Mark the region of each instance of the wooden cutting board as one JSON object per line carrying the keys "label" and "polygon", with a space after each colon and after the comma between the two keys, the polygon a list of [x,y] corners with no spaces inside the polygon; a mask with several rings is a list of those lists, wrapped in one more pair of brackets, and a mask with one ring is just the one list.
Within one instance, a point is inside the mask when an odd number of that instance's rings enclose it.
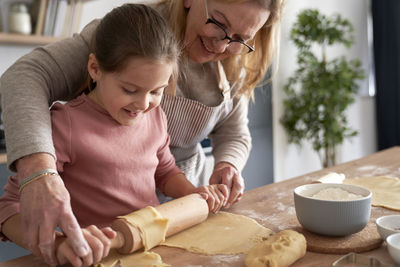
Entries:
{"label": "wooden cutting board", "polygon": [[383,242],[377,230],[375,223],[375,219],[371,219],[365,228],[361,231],[357,233],[348,236],[342,237],[333,237],[318,235],[310,232],[305,229],[301,226],[293,228],[295,230],[303,234],[307,241],[307,250],[313,252],[328,254],[346,254],[350,252],[360,253],[372,250],[376,248],[380,247]]}

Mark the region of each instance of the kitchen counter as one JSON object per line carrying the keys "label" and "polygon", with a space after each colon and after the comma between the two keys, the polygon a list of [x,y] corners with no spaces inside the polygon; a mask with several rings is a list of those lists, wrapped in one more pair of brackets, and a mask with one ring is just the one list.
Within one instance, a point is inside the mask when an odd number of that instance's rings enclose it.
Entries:
{"label": "kitchen counter", "polygon": [[[395,147],[365,157],[357,160],[341,164],[336,166],[284,181],[263,186],[252,190],[246,191],[241,201],[226,211],[230,212],[245,215],[256,220],[261,224],[271,229],[276,232],[286,229],[294,228],[299,226],[295,213],[293,197],[293,190],[298,186],[309,183],[330,172],[344,173],[346,177],[378,176],[382,175],[396,177],[400,177],[400,147]],[[184,251],[180,249],[163,247],[157,247],[152,250],[160,254],[165,262],[174,266],[184,266],[188,265],[195,266],[244,266],[244,255],[224,255],[208,256],[195,254]],[[332,266],[333,262],[343,256],[338,254],[323,254],[308,252],[305,256],[291,266]],[[17,267],[28,266],[35,267],[44,265],[41,261],[30,255],[2,263],[0,263],[0,267]],[[390,257],[387,251],[385,242],[380,248],[361,254],[375,257],[383,263],[390,265],[395,266],[394,262]],[[371,221],[374,222],[376,218],[384,215],[393,214],[400,214],[400,212],[378,207],[372,207],[371,214]]]}

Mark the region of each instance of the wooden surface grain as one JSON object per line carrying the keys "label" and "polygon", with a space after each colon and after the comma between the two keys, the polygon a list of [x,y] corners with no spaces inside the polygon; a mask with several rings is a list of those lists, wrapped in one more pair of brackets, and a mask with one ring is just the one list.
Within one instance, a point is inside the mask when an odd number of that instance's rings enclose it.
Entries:
{"label": "wooden surface grain", "polygon": [[[400,147],[395,147],[390,149],[379,152],[354,161],[349,162],[281,182],[271,184],[245,192],[242,200],[226,211],[230,212],[240,214],[253,218],[261,224],[271,229],[276,232],[286,229],[291,229],[299,227],[295,212],[293,197],[293,190],[298,186],[309,183],[330,172],[335,172],[344,173],[346,177],[356,177],[377,176],[382,175],[396,177],[400,177]],[[180,249],[163,247],[158,247],[153,249],[153,251],[160,254],[164,262],[176,266],[244,266],[244,261],[245,255],[224,255],[208,256],[190,253]],[[343,256],[342,254],[328,254],[312,252],[308,251],[304,257],[295,262],[292,266],[296,267],[301,266],[332,266],[333,262]],[[0,263],[0,267],[15,267],[30,266],[32,267],[43,266],[42,262],[31,255],[9,261]],[[395,266],[394,261],[390,257],[387,251],[386,244],[382,242],[382,245],[375,249],[361,254],[371,256],[390,266]],[[372,207],[370,224],[372,228],[376,218],[384,215],[393,214],[400,214],[400,212],[378,207]]]}

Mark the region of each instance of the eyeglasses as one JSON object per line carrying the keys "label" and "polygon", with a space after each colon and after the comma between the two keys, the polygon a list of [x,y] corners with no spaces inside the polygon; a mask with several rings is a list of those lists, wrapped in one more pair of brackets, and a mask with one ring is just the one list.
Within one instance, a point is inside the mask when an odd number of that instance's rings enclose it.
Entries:
{"label": "eyeglasses", "polygon": [[224,40],[228,40],[227,48],[226,49],[233,54],[245,54],[255,51],[254,47],[251,46],[247,44],[243,41],[234,39],[229,36],[228,35],[224,27],[218,22],[214,20],[209,17],[208,9],[207,0],[204,0],[207,20],[205,24],[210,26],[209,27],[208,29],[210,33],[211,33],[215,36],[219,36],[218,37],[221,41]]}

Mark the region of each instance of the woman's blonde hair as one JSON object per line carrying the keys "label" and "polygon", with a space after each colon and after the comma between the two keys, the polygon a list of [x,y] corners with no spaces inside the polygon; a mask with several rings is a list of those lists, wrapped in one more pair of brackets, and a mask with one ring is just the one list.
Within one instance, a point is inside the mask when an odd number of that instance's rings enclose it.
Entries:
{"label": "woman's blonde hair", "polygon": [[[254,88],[258,86],[263,81],[268,70],[272,63],[274,54],[279,54],[278,41],[281,16],[285,0],[215,0],[227,3],[237,3],[249,1],[254,1],[270,11],[270,15],[266,23],[257,33],[254,38],[255,51],[244,55],[233,55],[227,58],[222,61],[228,80],[232,83],[238,80],[243,68],[246,73],[243,81],[243,85],[237,94],[238,96],[245,95],[252,97]],[[169,23],[178,39],[183,39],[186,28],[186,21],[187,11],[183,4],[183,0],[165,0],[160,3],[166,5]]]}

